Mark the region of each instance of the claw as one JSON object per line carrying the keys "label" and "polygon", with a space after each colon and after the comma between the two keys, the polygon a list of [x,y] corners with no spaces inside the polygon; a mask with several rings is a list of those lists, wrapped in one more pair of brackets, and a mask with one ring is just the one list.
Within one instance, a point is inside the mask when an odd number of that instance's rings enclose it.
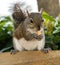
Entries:
{"label": "claw", "polygon": [[17,50],[11,50],[11,54],[16,54],[17,52]]}
{"label": "claw", "polygon": [[45,53],[47,53],[53,49],[49,48],[44,48],[42,51]]}

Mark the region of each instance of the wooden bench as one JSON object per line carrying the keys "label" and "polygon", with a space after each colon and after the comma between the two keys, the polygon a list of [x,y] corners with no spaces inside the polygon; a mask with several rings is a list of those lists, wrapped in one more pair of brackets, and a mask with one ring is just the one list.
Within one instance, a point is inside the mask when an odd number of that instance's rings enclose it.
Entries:
{"label": "wooden bench", "polygon": [[15,54],[10,54],[10,52],[0,53],[0,65],[60,65],[60,51],[49,51],[49,53],[46,53],[46,54],[40,51],[21,51],[23,52],[18,52]]}

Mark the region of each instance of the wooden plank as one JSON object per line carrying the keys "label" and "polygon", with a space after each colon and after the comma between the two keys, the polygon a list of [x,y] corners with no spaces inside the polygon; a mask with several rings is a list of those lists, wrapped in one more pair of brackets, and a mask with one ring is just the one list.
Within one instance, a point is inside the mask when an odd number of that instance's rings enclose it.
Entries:
{"label": "wooden plank", "polygon": [[0,65],[60,65],[60,51],[50,51],[50,52],[46,54],[40,51],[21,51],[23,52],[18,52],[15,54],[10,54],[10,52],[0,53]]}

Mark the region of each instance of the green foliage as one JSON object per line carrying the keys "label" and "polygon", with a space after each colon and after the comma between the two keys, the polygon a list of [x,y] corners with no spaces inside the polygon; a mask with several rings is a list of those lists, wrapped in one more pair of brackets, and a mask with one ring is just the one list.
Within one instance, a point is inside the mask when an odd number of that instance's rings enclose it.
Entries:
{"label": "green foliage", "polygon": [[46,13],[47,12],[43,12],[42,15],[42,16],[44,20],[45,31],[46,41],[46,47],[49,47],[53,49],[53,50],[60,49],[60,15],[59,15],[55,18],[54,18]]}
{"label": "green foliage", "polygon": [[8,16],[3,16],[1,17],[0,18],[0,52],[6,51],[7,50],[11,48],[12,46],[12,36],[13,26],[11,18]]}

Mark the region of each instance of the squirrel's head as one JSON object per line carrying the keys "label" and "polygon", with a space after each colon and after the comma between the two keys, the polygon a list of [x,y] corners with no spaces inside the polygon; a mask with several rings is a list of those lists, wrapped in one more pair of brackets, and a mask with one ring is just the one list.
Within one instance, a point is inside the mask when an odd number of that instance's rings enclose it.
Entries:
{"label": "squirrel's head", "polygon": [[41,15],[39,11],[38,13],[32,13],[28,14],[28,16],[26,18],[24,22],[24,26],[26,30],[32,33],[36,33],[37,31],[41,31],[40,30],[43,26],[43,20]]}

